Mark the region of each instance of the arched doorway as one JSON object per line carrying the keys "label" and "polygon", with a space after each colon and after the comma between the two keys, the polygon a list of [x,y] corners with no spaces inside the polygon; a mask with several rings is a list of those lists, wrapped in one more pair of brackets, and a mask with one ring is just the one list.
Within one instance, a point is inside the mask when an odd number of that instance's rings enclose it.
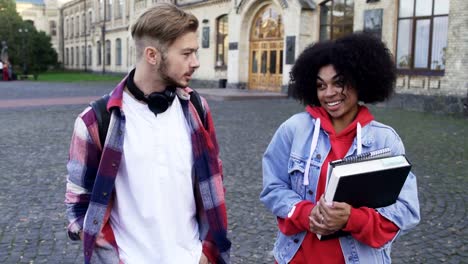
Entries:
{"label": "arched doorway", "polygon": [[255,17],[251,28],[250,37],[249,66],[249,79],[248,83],[249,89],[272,91],[277,92],[281,91],[282,80],[283,60],[284,32],[281,14],[276,9],[273,5],[268,5],[260,10]]}

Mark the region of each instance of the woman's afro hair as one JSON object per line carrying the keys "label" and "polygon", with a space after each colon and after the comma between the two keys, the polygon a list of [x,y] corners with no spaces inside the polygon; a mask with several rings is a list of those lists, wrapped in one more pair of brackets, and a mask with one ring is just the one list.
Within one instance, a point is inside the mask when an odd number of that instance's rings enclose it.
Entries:
{"label": "woman's afro hair", "polygon": [[394,64],[393,57],[391,53],[382,41],[367,33],[360,32],[356,32],[332,41],[325,41],[310,45],[303,51],[296,61],[290,73],[290,78],[289,89],[291,90],[292,96],[306,105],[320,105],[317,97],[316,82],[318,73],[322,67],[329,65],[333,65],[337,73],[343,76],[345,84],[356,89],[358,93],[358,100],[367,103],[381,102],[387,99],[393,94],[396,77],[396,69]]}

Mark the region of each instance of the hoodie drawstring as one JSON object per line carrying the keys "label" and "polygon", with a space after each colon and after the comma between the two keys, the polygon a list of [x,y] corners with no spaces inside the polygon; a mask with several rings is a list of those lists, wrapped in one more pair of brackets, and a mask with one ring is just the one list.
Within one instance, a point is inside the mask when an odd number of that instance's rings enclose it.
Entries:
{"label": "hoodie drawstring", "polygon": [[[307,161],[304,173],[303,184],[305,186],[309,185],[309,173],[312,156],[317,146],[320,128],[320,118],[317,118],[315,124],[312,140],[311,144],[309,157]],[[357,142],[357,153],[358,155],[362,153],[362,149],[361,132],[362,128],[360,123],[358,121],[357,126],[356,136]]]}
{"label": "hoodie drawstring", "polygon": [[320,129],[320,118],[317,118],[315,124],[310,151],[309,157],[307,162],[306,165],[304,174],[303,185],[307,186],[308,184],[309,186],[309,175],[310,165],[312,157],[312,155],[314,152],[318,142],[319,133]]}

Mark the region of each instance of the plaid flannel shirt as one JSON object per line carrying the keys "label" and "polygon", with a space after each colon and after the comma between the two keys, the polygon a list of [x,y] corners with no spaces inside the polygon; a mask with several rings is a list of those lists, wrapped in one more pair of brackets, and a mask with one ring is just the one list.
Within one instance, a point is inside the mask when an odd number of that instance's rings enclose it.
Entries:
{"label": "plaid flannel shirt", "polygon": [[[118,248],[109,221],[114,198],[114,184],[122,157],[125,126],[125,116],[122,110],[122,96],[126,81],[125,77],[112,92],[106,109],[112,114],[107,135],[103,148],[99,140],[99,133],[95,112],[88,106],[76,119],[69,152],[67,183],[65,199],[67,217],[69,221],[68,231],[69,237],[73,240],[80,240],[79,233],[83,234],[84,263],[119,263]],[[203,243],[203,252],[212,263],[230,263],[229,256],[231,244],[227,237],[227,216],[224,195],[222,164],[219,158],[219,151],[211,113],[206,100],[202,98],[205,111],[205,128],[194,106],[189,100],[190,88],[177,88],[177,95],[181,100],[183,111],[190,129],[194,161],[195,193],[200,239]]]}

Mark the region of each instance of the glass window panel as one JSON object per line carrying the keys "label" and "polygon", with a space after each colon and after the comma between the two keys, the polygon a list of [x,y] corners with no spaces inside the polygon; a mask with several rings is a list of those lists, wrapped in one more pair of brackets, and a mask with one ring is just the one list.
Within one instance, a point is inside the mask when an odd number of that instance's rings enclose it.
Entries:
{"label": "glass window panel", "polygon": [[86,57],[85,47],[83,45],[82,47],[82,65],[84,66],[86,63],[85,59]]}
{"label": "glass window panel", "polygon": [[102,55],[102,53],[101,44],[99,40],[97,43],[97,65],[101,65]]}
{"label": "glass window panel", "polygon": [[448,17],[435,17],[434,19],[432,44],[431,63],[431,69],[436,70],[441,70],[445,69],[446,50],[447,44],[448,19]]}
{"label": "glass window panel", "polygon": [[258,71],[258,67],[257,52],[255,51],[253,51],[252,56],[252,73],[257,73]]}
{"label": "glass window panel", "polygon": [[280,50],[280,54],[278,55],[280,55],[280,59],[279,64],[280,62],[279,69],[279,73],[282,74],[283,72],[283,50]]}
{"label": "glass window panel", "polygon": [[434,11],[434,15],[447,14],[449,13],[449,0],[435,0]]}
{"label": "glass window panel", "polygon": [[277,59],[277,51],[275,50],[271,50],[270,53],[270,64],[269,71],[271,74],[275,74],[277,71],[276,69],[277,65],[276,61]]}
{"label": "glass window panel", "polygon": [[262,51],[261,58],[261,73],[266,73],[267,71],[266,66],[267,68],[267,51]]}
{"label": "glass window panel", "polygon": [[91,45],[88,45],[88,65],[92,65],[92,49]]}
{"label": "glass window panel", "polygon": [[116,40],[116,65],[121,65],[121,39],[119,38],[117,39]]}
{"label": "glass window panel", "polygon": [[354,10],[354,1],[347,0],[344,9],[345,7],[345,15],[347,20],[351,19],[351,23],[353,22]]}
{"label": "glass window panel", "polygon": [[331,2],[327,2],[326,4],[322,4],[320,7],[320,23],[323,24],[330,24],[331,22]]}
{"label": "glass window panel", "polygon": [[415,49],[414,47],[415,52],[414,67],[417,68],[428,68],[428,61],[430,34],[430,19],[425,19],[423,20],[416,20]]}
{"label": "glass window panel", "polygon": [[400,0],[399,11],[399,17],[408,17],[413,16],[414,4],[414,0]]}
{"label": "glass window panel", "polygon": [[329,40],[330,38],[330,26],[321,26],[320,29],[320,40]]}
{"label": "glass window panel", "polygon": [[428,16],[432,15],[432,0],[416,0],[416,10],[415,15],[418,16]]}
{"label": "glass window panel", "polygon": [[106,40],[105,45],[105,61],[106,65],[110,65],[111,63],[111,44],[110,40]]}
{"label": "glass window panel", "polygon": [[398,32],[397,53],[396,60],[397,68],[410,68],[411,56],[412,31],[412,20],[410,19],[399,20],[398,28]]}
{"label": "glass window panel", "polygon": [[332,39],[336,39],[344,36],[347,35],[352,32],[352,25],[346,25],[344,26],[334,26],[333,28]]}

